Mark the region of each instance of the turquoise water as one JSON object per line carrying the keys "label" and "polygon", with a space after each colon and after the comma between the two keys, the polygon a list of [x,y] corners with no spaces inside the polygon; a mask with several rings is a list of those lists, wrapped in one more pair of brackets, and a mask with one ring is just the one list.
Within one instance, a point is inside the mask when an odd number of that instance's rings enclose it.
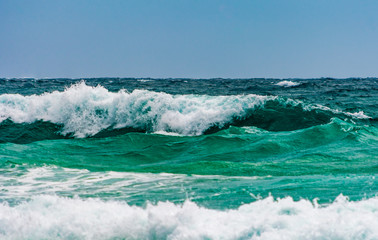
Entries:
{"label": "turquoise water", "polygon": [[130,79],[107,78],[99,79],[0,79],[0,235],[2,239],[378,239],[378,189],[376,177],[378,172],[378,134],[377,123],[378,79],[372,79],[157,79]]}

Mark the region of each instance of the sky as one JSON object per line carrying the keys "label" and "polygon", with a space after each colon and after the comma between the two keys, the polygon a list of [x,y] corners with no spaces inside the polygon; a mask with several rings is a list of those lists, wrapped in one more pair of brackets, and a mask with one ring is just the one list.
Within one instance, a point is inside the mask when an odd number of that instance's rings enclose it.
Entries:
{"label": "sky", "polygon": [[378,0],[237,0],[233,1],[193,0],[59,0],[0,0],[0,77],[69,78],[102,77],[202,78],[252,78],[256,77],[275,78],[306,78],[329,77],[341,78],[354,77],[378,77]]}

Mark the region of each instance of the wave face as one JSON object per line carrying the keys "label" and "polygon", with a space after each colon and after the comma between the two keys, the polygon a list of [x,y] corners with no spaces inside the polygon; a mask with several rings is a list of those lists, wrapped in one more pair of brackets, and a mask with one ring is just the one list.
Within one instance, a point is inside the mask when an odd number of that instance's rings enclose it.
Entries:
{"label": "wave face", "polygon": [[[190,95],[173,95],[165,93],[142,90],[110,92],[102,86],[92,87],[82,82],[70,87],[63,91],[56,91],[39,95],[24,96],[17,94],[6,94],[0,95],[0,126],[3,143],[9,141],[20,142],[30,140],[52,139],[72,136],[79,138],[94,136],[105,136],[130,132],[163,132],[184,135],[198,135],[214,132],[232,125],[237,126],[255,126],[272,131],[284,131],[300,129],[329,122],[332,117],[339,116],[345,116],[349,113],[337,112],[325,107],[306,105],[300,101],[271,96],[263,96],[254,94],[226,96]],[[361,112],[354,115],[350,114],[351,117],[369,118]]]}
{"label": "wave face", "polygon": [[91,79],[0,79],[0,239],[328,239],[377,239],[378,147],[378,79],[142,79],[101,78]]}

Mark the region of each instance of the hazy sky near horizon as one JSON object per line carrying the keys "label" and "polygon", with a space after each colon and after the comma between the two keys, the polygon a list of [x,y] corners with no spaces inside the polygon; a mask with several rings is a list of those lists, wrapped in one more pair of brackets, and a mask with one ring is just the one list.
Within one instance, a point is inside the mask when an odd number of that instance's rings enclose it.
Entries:
{"label": "hazy sky near horizon", "polygon": [[237,1],[187,0],[108,0],[64,0],[60,1],[38,0],[0,0],[0,77],[33,77],[37,78],[54,77],[150,77],[161,78],[170,77],[211,78],[215,77],[232,78],[275,77],[279,78],[348,77],[378,77],[378,0],[241,0]]}

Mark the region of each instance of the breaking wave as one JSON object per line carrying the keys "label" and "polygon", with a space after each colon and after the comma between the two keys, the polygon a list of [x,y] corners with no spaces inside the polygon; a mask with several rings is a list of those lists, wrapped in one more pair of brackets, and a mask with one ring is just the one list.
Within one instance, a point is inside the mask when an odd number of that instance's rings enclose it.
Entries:
{"label": "breaking wave", "polygon": [[2,137],[19,133],[25,136],[41,135],[48,139],[63,137],[74,137],[81,138],[105,134],[116,134],[133,131],[146,132],[161,132],[184,135],[199,135],[214,132],[232,125],[239,126],[254,126],[271,131],[285,131],[305,128],[329,122],[332,117],[340,115],[359,118],[368,117],[361,112],[356,114],[339,112],[320,106],[306,105],[299,101],[272,96],[263,96],[251,94],[245,95],[219,96],[197,95],[173,95],[165,93],[142,90],[111,92],[102,86],[92,87],[82,82],[71,86],[62,92],[56,91],[39,95],[24,96],[17,94],[6,94],[0,95],[0,128]]}

